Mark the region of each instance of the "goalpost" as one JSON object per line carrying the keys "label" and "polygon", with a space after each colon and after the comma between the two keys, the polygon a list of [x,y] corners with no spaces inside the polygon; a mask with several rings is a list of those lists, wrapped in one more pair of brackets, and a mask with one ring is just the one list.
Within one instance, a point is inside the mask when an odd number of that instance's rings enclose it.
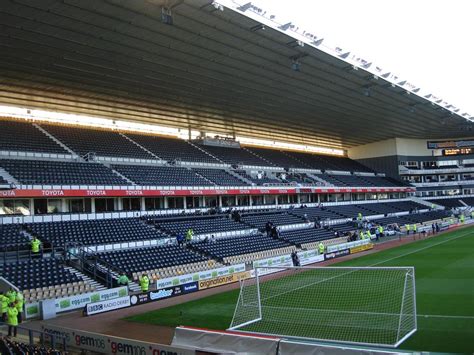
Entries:
{"label": "goalpost", "polygon": [[[414,267],[279,267],[255,267],[255,278],[241,281],[240,293],[229,330],[343,343],[397,347],[417,330],[415,283]],[[284,271],[280,273],[262,276],[274,271]]]}

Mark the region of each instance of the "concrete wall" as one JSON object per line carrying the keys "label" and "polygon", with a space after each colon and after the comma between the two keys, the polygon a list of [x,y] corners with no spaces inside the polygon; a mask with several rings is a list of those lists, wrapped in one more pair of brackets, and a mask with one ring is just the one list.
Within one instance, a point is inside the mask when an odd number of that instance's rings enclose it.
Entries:
{"label": "concrete wall", "polygon": [[427,149],[427,140],[417,139],[395,138],[355,147],[348,150],[348,155],[351,159],[360,160],[379,157],[398,156],[418,156],[416,157],[424,156],[428,157],[432,156],[432,151]]}
{"label": "concrete wall", "polygon": [[396,139],[389,139],[387,140],[375,142],[360,146],[354,147],[348,150],[348,154],[349,158],[353,159],[358,160],[377,157],[392,156],[397,155]]}

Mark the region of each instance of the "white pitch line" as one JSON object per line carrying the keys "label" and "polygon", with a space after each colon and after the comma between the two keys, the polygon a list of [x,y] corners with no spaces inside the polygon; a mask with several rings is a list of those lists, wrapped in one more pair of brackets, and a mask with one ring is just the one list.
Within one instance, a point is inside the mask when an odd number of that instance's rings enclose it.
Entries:
{"label": "white pitch line", "polygon": [[474,319],[474,316],[463,316],[445,315],[433,315],[427,314],[429,315],[416,315],[420,318],[442,318],[459,319]]}
{"label": "white pitch line", "polygon": [[[402,257],[416,253],[430,248],[436,246],[455,240],[468,235],[473,232],[468,232],[460,235],[456,237],[444,240],[410,252],[403,254],[397,256],[383,261],[368,265],[370,267],[382,264]],[[334,276],[328,279],[321,280],[316,282],[301,286],[294,289],[290,290],[264,298],[260,301],[264,301],[270,299],[302,289],[324,282],[331,280],[335,278],[341,277],[356,271],[357,270],[350,271],[343,274]]]}
{"label": "white pitch line", "polygon": [[420,251],[428,249],[432,247],[440,245],[466,236],[470,234],[472,234],[472,232],[468,232],[460,235],[456,237],[444,240],[437,243],[432,244],[422,248],[396,256],[392,258],[370,265],[369,266],[369,267],[379,265],[399,258],[416,253]]}

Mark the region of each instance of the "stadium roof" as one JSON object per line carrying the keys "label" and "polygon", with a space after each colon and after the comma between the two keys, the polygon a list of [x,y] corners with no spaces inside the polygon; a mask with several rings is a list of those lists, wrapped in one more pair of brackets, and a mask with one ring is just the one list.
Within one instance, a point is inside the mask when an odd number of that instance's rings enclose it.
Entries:
{"label": "stadium roof", "polygon": [[289,24],[281,26],[256,18],[251,4],[225,7],[208,0],[5,0],[0,2],[0,103],[4,104],[139,121],[203,131],[337,148],[344,148],[395,137],[436,139],[472,136],[470,120],[458,110],[430,97],[419,97],[417,88],[408,89],[404,83],[395,83],[388,73],[374,74],[369,63],[352,64],[348,59],[349,53],[332,54],[318,48],[322,41],[316,37],[302,39]]}

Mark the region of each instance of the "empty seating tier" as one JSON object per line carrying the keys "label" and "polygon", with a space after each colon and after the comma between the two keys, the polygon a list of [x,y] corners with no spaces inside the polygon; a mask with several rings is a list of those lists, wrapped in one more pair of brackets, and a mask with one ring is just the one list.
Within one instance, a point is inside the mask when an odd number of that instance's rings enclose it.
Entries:
{"label": "empty seating tier", "polygon": [[304,223],[303,219],[285,212],[265,212],[261,213],[257,212],[258,213],[248,213],[242,214],[241,221],[247,224],[263,230],[267,222],[270,222],[274,225],[278,226],[296,224]]}
{"label": "empty seating tier", "polygon": [[129,184],[128,182],[112,172],[109,168],[97,163],[90,163],[36,160],[24,160],[0,159],[0,167],[4,168],[10,174],[22,184],[29,185],[125,185]]}
{"label": "empty seating tier", "polygon": [[247,254],[257,252],[274,249],[284,248],[289,246],[289,244],[281,240],[277,240],[261,235],[253,235],[251,236],[220,238],[213,242],[210,241],[194,243],[193,248],[200,251],[213,258],[220,260],[230,256]]}
{"label": "empty seating tier", "polygon": [[21,290],[28,290],[83,281],[83,279],[64,268],[63,261],[55,258],[46,258],[42,259],[35,259],[22,261],[0,265],[0,274]]}
{"label": "empty seating tier", "polygon": [[78,243],[84,245],[102,245],[122,243],[137,241],[154,240],[161,239],[167,236],[161,233],[151,226],[147,225],[142,221],[136,218],[126,218],[122,219],[91,220],[58,222],[34,223],[27,226],[30,232],[44,242],[50,243],[55,247],[63,247],[68,243]]}
{"label": "empty seating tier", "polygon": [[71,149],[80,155],[83,156],[89,153],[94,153],[98,156],[109,157],[119,157],[139,159],[157,159],[141,148],[115,131],[72,127],[73,126],[63,126],[43,124],[41,126]]}
{"label": "empty seating tier", "polygon": [[280,233],[280,238],[292,244],[299,246],[302,244],[318,242],[334,238],[334,231],[327,229],[317,229],[312,228],[308,229],[288,231],[284,231]]}
{"label": "empty seating tier", "polygon": [[259,148],[251,147],[247,147],[246,149],[261,157],[277,166],[287,168],[308,168],[308,166],[300,161],[282,151],[278,150]]}
{"label": "empty seating tier", "polygon": [[115,165],[112,167],[121,174],[139,185],[152,186],[214,186],[214,184],[201,177],[189,169],[181,167],[157,166],[147,166]]}
{"label": "empty seating tier", "polygon": [[316,221],[330,219],[340,219],[346,217],[344,216],[332,211],[325,207],[308,207],[306,208],[302,208],[294,209],[289,212],[292,214],[298,216],[304,219],[305,215],[308,220],[312,221]]}
{"label": "empty seating tier", "polygon": [[236,170],[235,173],[239,174],[239,175],[257,185],[272,184],[282,184],[284,183],[280,180],[276,178],[269,177],[268,175],[264,174],[263,174],[259,177],[257,176],[253,177],[250,175],[246,173],[248,172],[241,170]]}
{"label": "empty seating tier", "polygon": [[183,265],[205,261],[209,260],[200,255],[191,252],[186,249],[176,245],[168,245],[164,246],[150,247],[99,253],[98,257],[107,263],[112,264],[127,273],[133,273],[165,268],[179,265]]}
{"label": "empty seating tier", "polygon": [[7,251],[24,250],[29,248],[30,244],[30,240],[25,235],[21,233],[21,226],[14,224],[7,224],[3,225],[0,225],[0,251]]}
{"label": "empty seating tier", "polygon": [[466,198],[450,198],[451,199],[441,199],[427,200],[428,202],[443,206],[448,208],[452,208],[465,207],[460,201],[460,199],[461,199],[466,203]]}
{"label": "empty seating tier", "polygon": [[28,122],[0,120],[0,150],[9,151],[35,152],[42,153],[65,154],[70,154],[52,139]]}
{"label": "empty seating tier", "polygon": [[220,186],[249,186],[247,183],[232,175],[224,170],[218,169],[209,169],[201,168],[199,169],[193,169],[193,171],[207,179]]}
{"label": "empty seating tier", "polygon": [[151,217],[147,217],[147,220],[161,230],[172,235],[185,234],[189,229],[193,229],[194,235],[226,232],[248,229],[251,228],[244,224],[239,223],[226,217],[221,216],[219,217],[210,216],[208,217],[191,217],[167,219]]}
{"label": "empty seating tier", "polygon": [[200,147],[222,161],[228,164],[237,165],[260,166],[273,166],[273,164],[266,161],[249,152],[248,150],[235,148],[228,148],[211,146],[207,146],[201,145]]}
{"label": "empty seating tier", "polygon": [[204,152],[183,140],[175,138],[171,138],[127,133],[126,135],[133,140],[160,158],[167,161],[173,161],[178,160],[188,162],[205,163],[220,164],[220,162]]}

